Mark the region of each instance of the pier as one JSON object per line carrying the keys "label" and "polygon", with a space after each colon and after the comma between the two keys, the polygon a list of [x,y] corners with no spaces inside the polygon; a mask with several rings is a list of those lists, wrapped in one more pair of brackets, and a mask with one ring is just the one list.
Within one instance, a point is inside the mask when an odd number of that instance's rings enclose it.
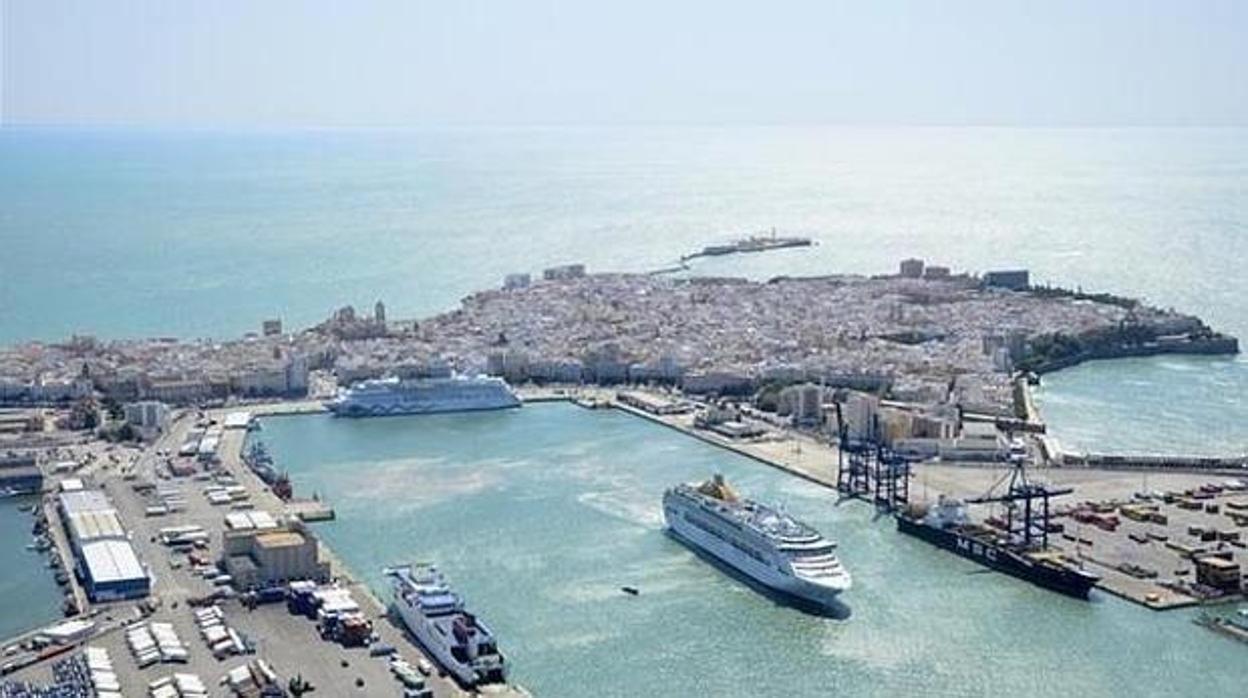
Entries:
{"label": "pier", "polygon": [[[216,686],[222,675],[261,657],[277,672],[281,686],[296,676],[316,686],[316,695],[396,695],[403,689],[389,671],[386,658],[372,657],[365,647],[347,647],[321,638],[313,621],[289,613],[283,603],[250,607],[233,598],[216,599],[229,626],[251,640],[257,653],[216,660],[195,626],[191,606],[214,594],[216,586],[192,573],[180,556],[160,542],[160,529],[180,525],[200,526],[209,533],[205,548],[194,553],[215,561],[221,553],[227,508],[216,507],[199,491],[204,483],[191,477],[157,477],[161,452],[175,452],[194,420],[183,417],[174,421],[165,434],[145,449],[130,479],[116,468],[79,472],[107,493],[143,563],[149,568],[153,582],[151,595],[141,600],[90,604],[90,609],[78,589],[84,611],[79,617],[94,622],[92,630],[68,644],[35,651],[20,650],[5,658],[6,675],[0,679],[48,683],[51,679],[50,659],[78,653],[85,645],[108,650],[120,686],[127,695],[143,693],[151,680],[176,672],[198,675],[206,685]],[[339,584],[350,591],[382,644],[394,646],[396,654],[415,666],[425,654],[407,638],[402,627],[389,621],[386,604],[322,542],[319,546],[321,559],[327,560]],[[230,473],[245,491],[249,511],[263,511],[278,517],[291,509],[241,461],[246,430],[225,430],[218,451],[217,472]],[[168,623],[189,652],[186,664],[139,666],[128,648],[124,629],[149,621]],[[185,501],[178,509],[159,516],[145,515],[149,502],[143,493],[156,484],[177,490]],[[252,413],[270,415],[319,413],[319,403],[303,402],[248,406]],[[455,698],[474,694],[435,674],[425,679],[435,698]],[[56,512],[48,510],[50,533],[67,566],[72,564]],[[298,501],[293,504],[294,512],[315,519],[333,511],[321,502]],[[506,697],[528,695],[520,687],[483,687],[481,692]],[[0,646],[12,647],[43,632],[37,630],[0,642]],[[230,409],[205,411],[205,417],[223,422]]]}

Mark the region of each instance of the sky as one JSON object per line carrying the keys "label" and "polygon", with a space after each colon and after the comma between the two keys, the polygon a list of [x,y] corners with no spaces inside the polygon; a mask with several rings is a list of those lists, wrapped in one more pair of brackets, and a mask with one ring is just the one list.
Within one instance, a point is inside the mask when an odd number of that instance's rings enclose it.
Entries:
{"label": "sky", "polygon": [[1156,125],[1248,125],[1248,3],[1241,0],[856,0],[755,1],[717,0],[434,0],[107,0],[0,0],[0,124],[307,127],[403,127],[433,125],[586,124]]}

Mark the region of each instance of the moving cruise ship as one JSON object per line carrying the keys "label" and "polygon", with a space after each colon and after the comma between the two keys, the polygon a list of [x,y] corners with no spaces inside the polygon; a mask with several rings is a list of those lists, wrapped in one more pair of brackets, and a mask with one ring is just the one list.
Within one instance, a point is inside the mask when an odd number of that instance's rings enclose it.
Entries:
{"label": "moving cruise ship", "polygon": [[738,496],[724,481],[719,474],[711,480],[697,485],[683,484],[667,490],[663,499],[664,516],[669,530],[675,537],[696,550],[704,552],[767,588],[799,600],[826,606],[841,592],[851,588],[851,577],[835,555],[835,544],[825,538],[814,528],[770,507]]}
{"label": "moving cruise ship", "polygon": [[465,608],[463,599],[448,586],[443,576],[432,565],[422,564],[387,568],[384,573],[392,582],[393,606],[407,628],[421,645],[428,650],[440,665],[466,687],[506,682],[506,664],[491,630]]}
{"label": "moving cruise ship", "polygon": [[342,390],[336,398],[326,403],[326,407],[337,416],[358,417],[417,414],[501,409],[520,406],[521,400],[501,378],[484,376],[468,377],[456,375],[452,377],[412,379],[386,378],[363,381],[348,389]]}

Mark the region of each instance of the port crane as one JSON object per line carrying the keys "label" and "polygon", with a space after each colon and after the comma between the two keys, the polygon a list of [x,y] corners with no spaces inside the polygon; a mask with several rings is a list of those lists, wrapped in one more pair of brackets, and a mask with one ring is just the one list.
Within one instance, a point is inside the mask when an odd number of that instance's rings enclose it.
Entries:
{"label": "port crane", "polygon": [[[1003,503],[1006,510],[1006,529],[1011,536],[1021,532],[1024,549],[1047,548],[1051,514],[1050,498],[1073,493],[1073,488],[1068,487],[1054,488],[1041,483],[1031,481],[1027,478],[1025,457],[1012,457],[1010,470],[985,495],[967,500],[971,504]],[[996,495],[991,494],[1002,481],[1008,477],[1008,485],[1003,493]],[[1020,506],[1022,510],[1020,526],[1015,528],[1015,515]],[[1040,545],[1034,545],[1038,536]]]}
{"label": "port crane", "polygon": [[890,512],[904,508],[909,501],[910,459],[888,448],[875,438],[861,439],[851,439],[843,416],[841,402],[836,404],[838,440],[838,458],[837,489],[843,498],[871,500],[879,511]]}

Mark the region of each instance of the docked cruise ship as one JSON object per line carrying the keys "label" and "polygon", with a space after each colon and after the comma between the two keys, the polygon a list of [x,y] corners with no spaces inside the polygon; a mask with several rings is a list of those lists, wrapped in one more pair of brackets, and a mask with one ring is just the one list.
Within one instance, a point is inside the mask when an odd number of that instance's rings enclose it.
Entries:
{"label": "docked cruise ship", "polygon": [[365,380],[348,389],[342,390],[336,398],[325,403],[326,407],[337,416],[358,417],[418,414],[501,409],[520,406],[521,400],[501,378],[484,376],[468,377],[455,375],[451,377],[411,379],[388,378]]}
{"label": "docked cruise ship", "polygon": [[469,688],[484,684],[504,683],[506,679],[506,666],[503,655],[499,651],[493,634],[487,626],[465,609],[463,599],[448,586],[443,576],[432,565],[422,564],[387,568],[384,572],[392,581],[393,605],[407,629],[441,666],[464,686]]}
{"label": "docked cruise ship", "polygon": [[686,544],[711,556],[765,587],[798,600],[826,606],[840,593],[851,587],[851,576],[835,555],[835,545],[810,526],[768,506],[740,497],[726,484],[719,474],[711,480],[700,484],[683,484],[667,490],[663,499],[664,515],[669,532]]}

